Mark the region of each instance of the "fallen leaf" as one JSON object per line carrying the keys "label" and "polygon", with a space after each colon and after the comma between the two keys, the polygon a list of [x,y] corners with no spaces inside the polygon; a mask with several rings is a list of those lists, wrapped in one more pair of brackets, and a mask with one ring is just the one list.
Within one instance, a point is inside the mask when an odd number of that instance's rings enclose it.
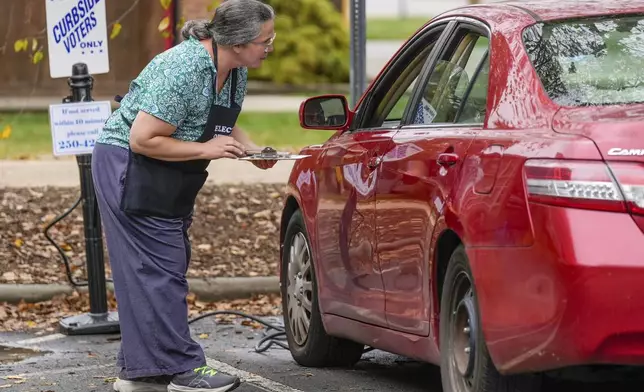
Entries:
{"label": "fallen leaf", "polygon": [[112,26],[112,30],[110,34],[110,39],[115,39],[120,33],[122,29],[122,25],[118,22],[117,22]]}
{"label": "fallen leaf", "polygon": [[17,278],[16,274],[13,272],[5,272],[7,273],[3,273],[2,277],[3,279],[11,282],[16,280]]}
{"label": "fallen leaf", "polygon": [[268,209],[256,213],[252,216],[255,218],[263,218],[267,219],[271,217],[272,213],[272,211]]}
{"label": "fallen leaf", "polygon": [[26,39],[19,39],[14,42],[14,50],[16,53],[28,49],[29,41]]}
{"label": "fallen leaf", "polygon": [[21,239],[16,239],[14,242],[15,247],[18,248],[22,247],[22,246],[24,243],[25,242]]}
{"label": "fallen leaf", "polygon": [[185,24],[186,20],[184,16],[182,16],[177,23],[176,28],[176,30],[181,30]]}
{"label": "fallen leaf", "polygon": [[44,57],[44,53],[40,50],[39,50],[34,53],[33,58],[32,60],[33,64],[37,64],[42,61]]}
{"label": "fallen leaf", "polygon": [[7,139],[11,136],[12,130],[12,129],[11,125],[6,125],[0,134],[0,139]]}
{"label": "fallen leaf", "polygon": [[239,207],[241,208],[237,208],[234,212],[239,215],[248,215],[249,213],[249,209],[246,207]]}
{"label": "fallen leaf", "polygon": [[20,376],[16,375],[9,375],[11,376],[7,376],[3,377],[3,379],[8,380],[15,380],[22,381],[26,380],[25,377]]}
{"label": "fallen leaf", "polygon": [[35,38],[33,38],[32,41],[32,51],[36,51],[38,48],[38,40]]}
{"label": "fallen leaf", "polygon": [[202,339],[206,339],[210,336],[207,333],[203,333],[199,335],[199,338]]}
{"label": "fallen leaf", "polygon": [[170,20],[168,16],[165,16],[161,21],[158,26],[158,31],[161,32],[166,31],[170,24]]}

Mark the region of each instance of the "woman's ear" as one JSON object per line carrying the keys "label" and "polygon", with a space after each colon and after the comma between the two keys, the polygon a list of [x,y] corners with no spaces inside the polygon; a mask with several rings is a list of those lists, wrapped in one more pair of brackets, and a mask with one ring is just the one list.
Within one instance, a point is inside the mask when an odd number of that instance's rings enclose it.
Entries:
{"label": "woman's ear", "polygon": [[233,51],[237,54],[241,53],[242,49],[242,45],[233,45],[232,47]]}

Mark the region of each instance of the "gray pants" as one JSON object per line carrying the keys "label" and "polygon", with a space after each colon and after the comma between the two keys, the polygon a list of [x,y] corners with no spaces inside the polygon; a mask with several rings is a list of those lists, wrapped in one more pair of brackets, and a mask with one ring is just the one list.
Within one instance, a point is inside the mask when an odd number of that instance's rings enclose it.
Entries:
{"label": "gray pants", "polygon": [[202,347],[191,338],[188,322],[188,313],[186,297],[188,293],[188,284],[185,276],[191,255],[190,244],[187,233],[192,218],[178,219],[151,218],[125,214],[119,207],[128,159],[128,151],[120,147],[101,144],[96,144],[92,158],[92,171],[100,213],[105,234],[118,308],[122,340],[117,362],[123,377],[134,378],[161,375],[170,375],[190,370],[206,364]]}

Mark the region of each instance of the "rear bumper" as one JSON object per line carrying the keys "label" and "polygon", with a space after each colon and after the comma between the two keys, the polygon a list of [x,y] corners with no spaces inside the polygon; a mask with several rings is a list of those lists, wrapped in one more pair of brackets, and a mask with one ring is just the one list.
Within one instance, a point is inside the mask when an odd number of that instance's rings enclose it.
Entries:
{"label": "rear bumper", "polygon": [[521,248],[469,248],[468,252],[476,285],[484,333],[490,354],[500,372],[509,373],[555,369],[567,366],[603,363],[644,365],[644,235],[629,215],[535,205],[531,208],[535,237],[534,246]]}

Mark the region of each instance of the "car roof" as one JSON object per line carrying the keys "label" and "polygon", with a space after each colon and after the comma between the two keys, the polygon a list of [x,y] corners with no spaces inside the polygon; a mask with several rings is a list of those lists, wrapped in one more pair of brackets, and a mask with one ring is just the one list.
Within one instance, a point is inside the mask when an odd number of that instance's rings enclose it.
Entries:
{"label": "car roof", "polygon": [[566,19],[597,15],[633,13],[640,13],[644,12],[644,3],[640,0],[540,0],[510,0],[497,3],[521,8],[537,16],[542,20]]}
{"label": "car roof", "polygon": [[471,6],[462,7],[461,11],[471,12],[478,15],[477,8],[480,7],[503,9],[509,12],[508,8],[513,8],[516,10],[521,10],[530,15],[537,21],[544,21],[606,15],[617,14],[633,14],[644,13],[644,2],[641,0],[508,0]]}

